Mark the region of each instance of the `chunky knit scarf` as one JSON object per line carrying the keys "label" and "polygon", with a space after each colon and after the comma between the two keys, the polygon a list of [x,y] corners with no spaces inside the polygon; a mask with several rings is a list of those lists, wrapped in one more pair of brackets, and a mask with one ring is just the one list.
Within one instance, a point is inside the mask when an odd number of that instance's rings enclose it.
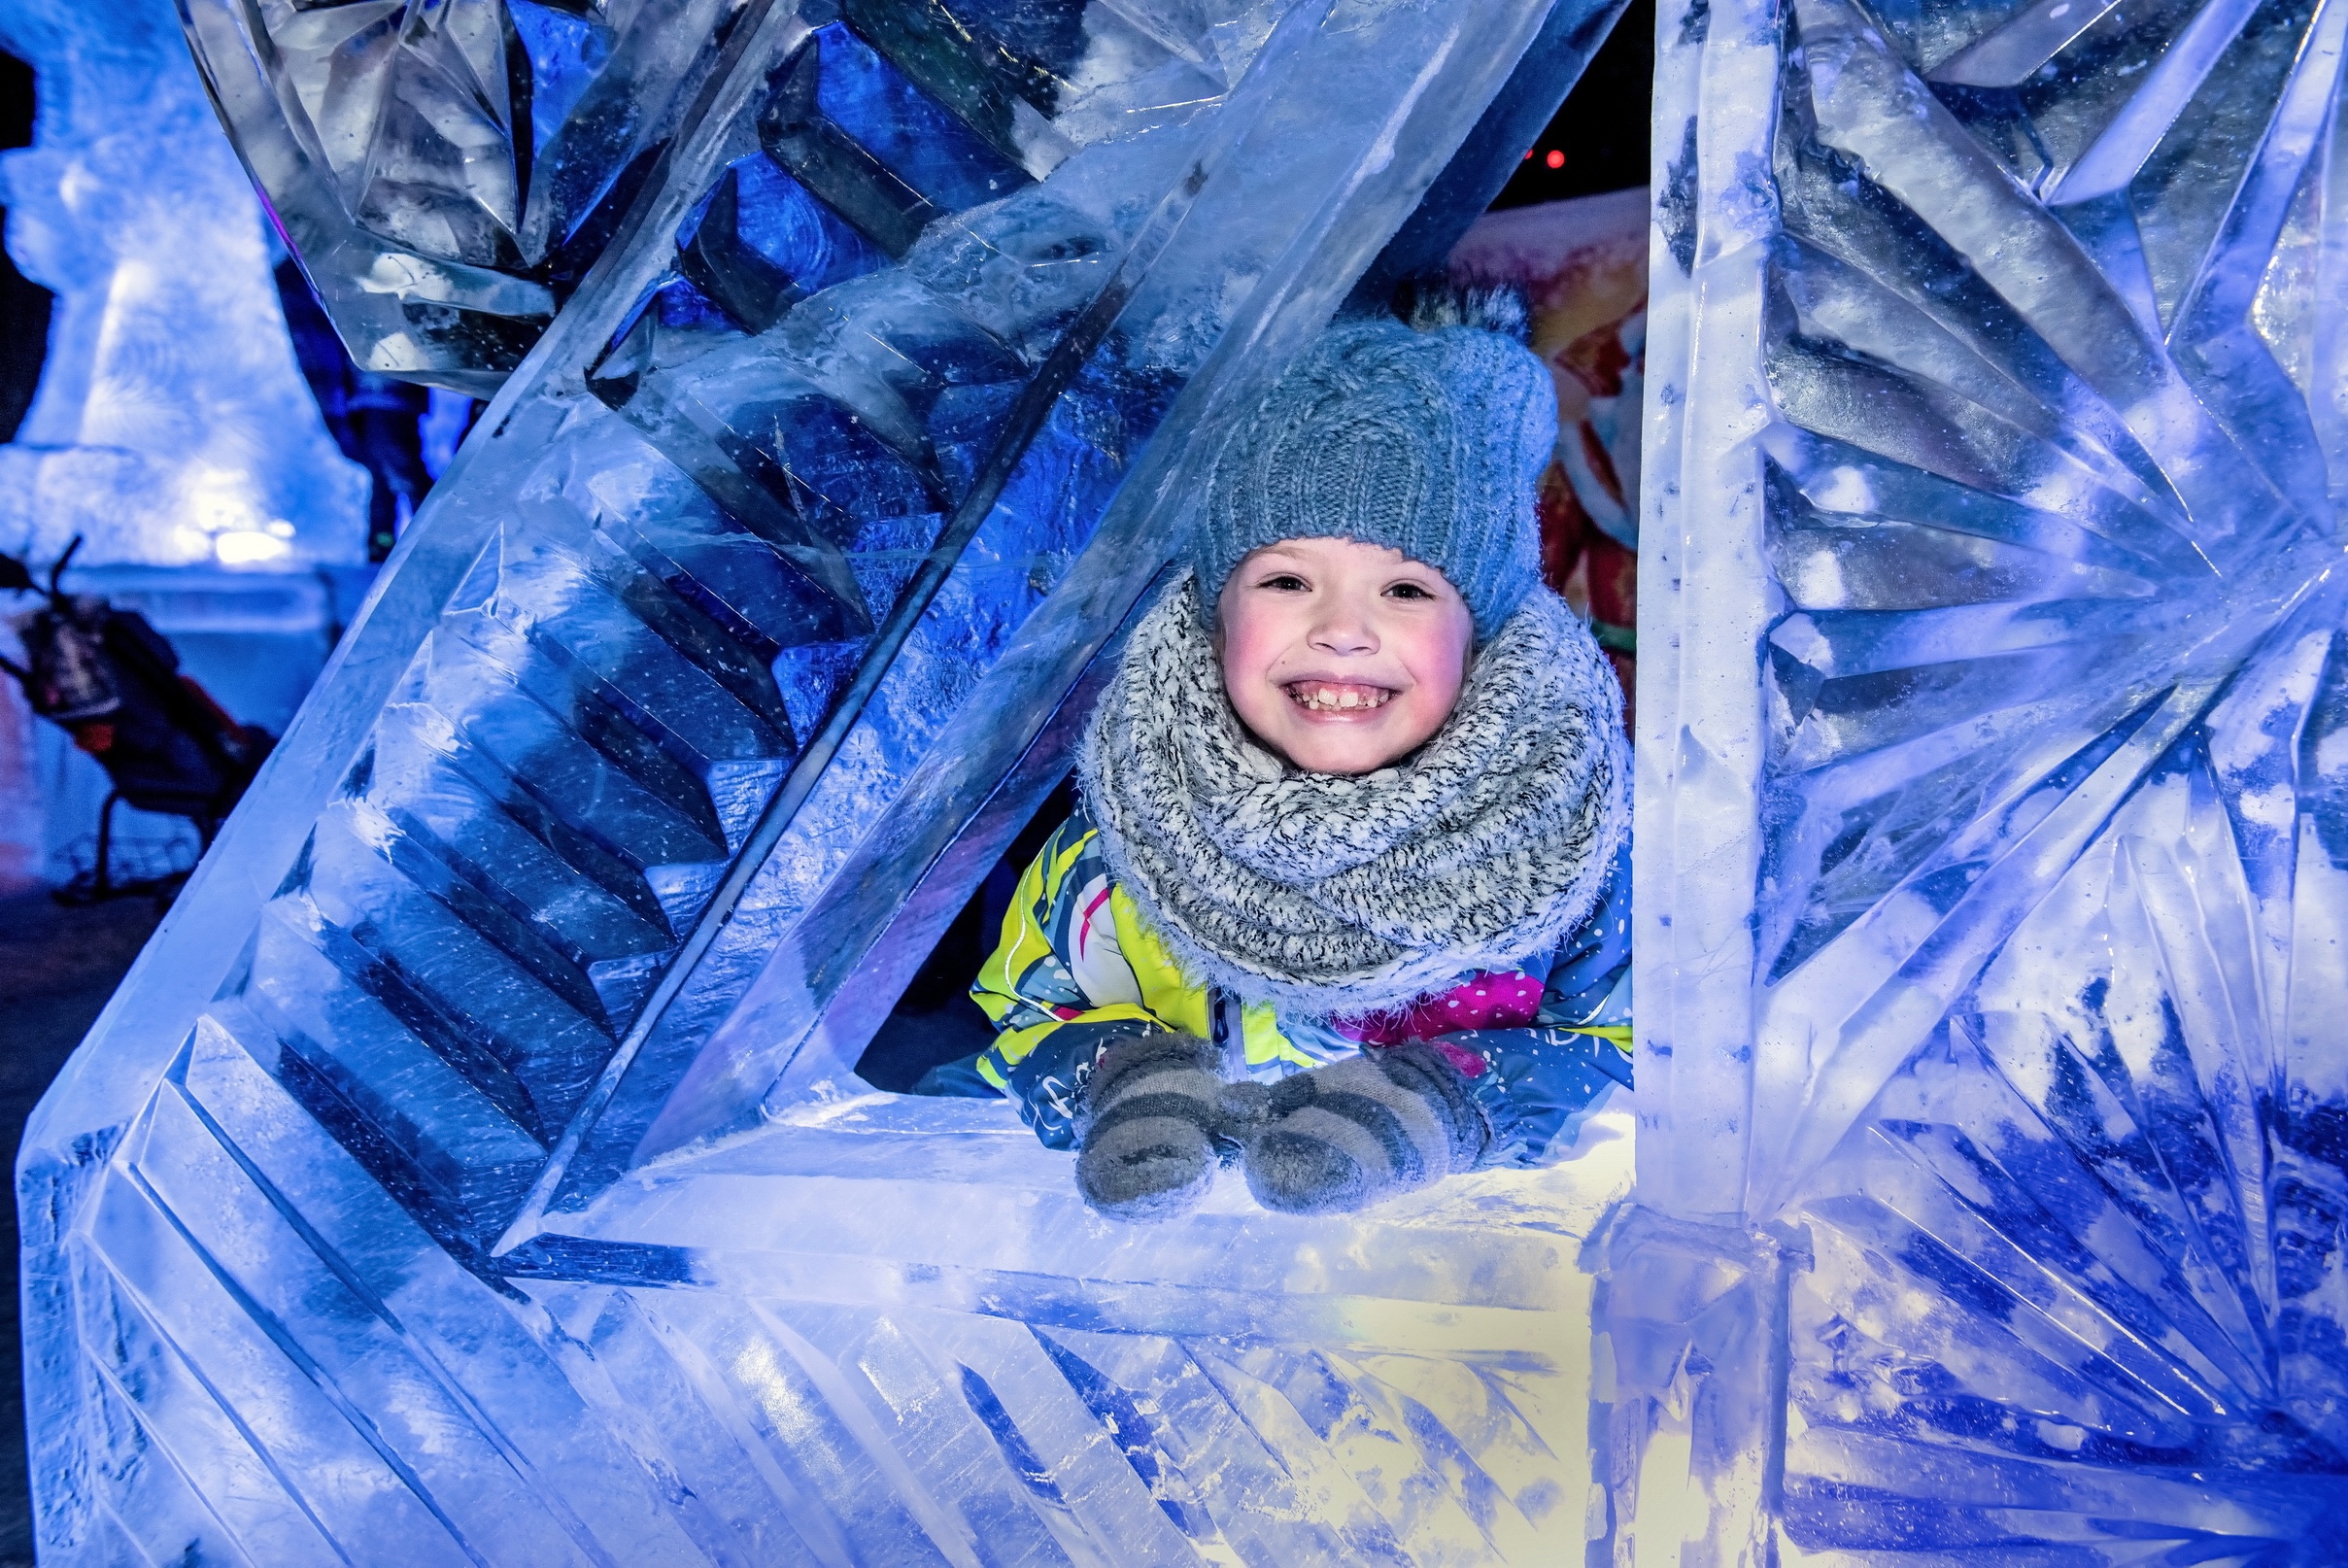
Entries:
{"label": "chunky knit scarf", "polygon": [[1589,915],[1628,824],[1619,690],[1589,633],[1555,595],[1537,588],[1477,655],[1452,716],[1430,741],[1403,762],[1359,777],[1295,771],[1248,736],[1230,705],[1188,577],[1174,583],[1140,624],[1089,727],[1077,766],[1110,870],[1193,977],[1303,1018],[1355,1016],[1397,1008],[1480,970],[1504,970],[1555,947]]}

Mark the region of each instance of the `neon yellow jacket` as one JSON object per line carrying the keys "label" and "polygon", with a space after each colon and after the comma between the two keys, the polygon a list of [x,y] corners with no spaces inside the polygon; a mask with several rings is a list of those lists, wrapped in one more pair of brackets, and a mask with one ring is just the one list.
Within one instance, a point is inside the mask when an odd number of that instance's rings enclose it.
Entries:
{"label": "neon yellow jacket", "polygon": [[[1012,1094],[1011,1073],[1049,1040],[1055,1055],[1127,1036],[1168,1029],[1226,1040],[1236,1027],[1249,1075],[1269,1080],[1352,1053],[1362,1041],[1331,1021],[1282,1020],[1268,1003],[1240,1007],[1185,977],[1165,944],[1111,874],[1092,821],[1081,807],[1055,832],[1018,884],[995,953],[985,962],[970,993],[999,1030],[996,1041],[974,1064],[977,1074],[998,1090]],[[1536,1023],[1601,1037],[1628,1053],[1629,903],[1626,844],[1608,895],[1588,923],[1544,968],[1538,960],[1523,972],[1542,992]]]}

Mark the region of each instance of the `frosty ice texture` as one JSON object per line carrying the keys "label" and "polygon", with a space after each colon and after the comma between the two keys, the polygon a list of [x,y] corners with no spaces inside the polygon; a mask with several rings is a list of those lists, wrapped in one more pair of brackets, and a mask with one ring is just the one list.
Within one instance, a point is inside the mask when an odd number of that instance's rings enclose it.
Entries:
{"label": "frosty ice texture", "polygon": [[721,59],[746,7],[737,0],[187,0],[187,38],[242,155],[356,359],[366,368],[487,397],[518,363],[606,246]]}
{"label": "frosty ice texture", "polygon": [[2348,1074],[2341,730],[2348,690],[2338,522],[2348,471],[2340,4],[1899,6],[1802,0],[1784,7],[1665,5],[1660,29],[1639,750],[1640,1200],[1600,1248],[1616,1467],[1610,1523],[1618,1553],[1971,1552],[2005,1561],[2338,1560],[2348,1541]]}
{"label": "frosty ice texture", "polygon": [[[1363,1217],[1305,1222],[1257,1211],[1236,1189],[1193,1224],[1137,1233],[1094,1218],[1003,1103],[904,1102],[866,1093],[848,1068],[930,943],[1057,778],[1102,656],[1159,572],[1215,437],[1330,312],[1448,164],[1523,55],[1555,102],[1604,32],[1612,8],[1104,0],[1084,6],[853,2],[664,15],[662,48],[704,63],[607,243],[441,482],[311,702],[29,1133],[21,1167],[42,1550],[51,1561],[994,1562],[1544,1560],[1587,1496],[1586,1280],[1571,1254],[1628,1173],[1618,1115],[1569,1169],[1485,1177]],[[620,9],[454,4],[189,11],[239,142],[355,339],[425,298],[375,270],[390,232],[468,254],[434,276],[529,284],[532,201],[520,194],[521,118],[483,73],[539,28],[620,25]],[[372,144],[330,190],[277,154],[348,109]],[[276,108],[244,100],[222,34],[255,19],[304,65],[266,64]],[[484,91],[492,114],[413,120],[428,74]],[[449,380],[463,339],[410,335],[416,372]],[[595,101],[627,50],[616,40],[575,103]],[[389,89],[338,98],[334,59]]]}

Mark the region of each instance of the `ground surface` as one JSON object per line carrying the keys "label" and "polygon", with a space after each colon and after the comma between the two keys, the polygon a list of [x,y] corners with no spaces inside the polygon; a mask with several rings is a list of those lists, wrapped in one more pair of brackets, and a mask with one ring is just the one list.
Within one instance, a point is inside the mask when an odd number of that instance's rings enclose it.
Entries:
{"label": "ground surface", "polygon": [[[42,1093],[98,1013],[153,928],[161,913],[152,899],[129,899],[91,907],[64,908],[39,893],[0,898],[0,1126],[13,1167],[25,1122]],[[30,1568],[34,1558],[21,1386],[17,1215],[14,1201],[0,1207],[7,1287],[0,1295],[0,1568]]]}

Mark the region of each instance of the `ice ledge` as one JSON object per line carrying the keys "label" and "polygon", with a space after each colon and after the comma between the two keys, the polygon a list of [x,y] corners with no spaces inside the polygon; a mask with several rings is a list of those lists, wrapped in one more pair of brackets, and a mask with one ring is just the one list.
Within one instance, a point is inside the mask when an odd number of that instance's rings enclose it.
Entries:
{"label": "ice ledge", "polygon": [[1451,1354],[1529,1354],[1561,1368],[1585,1366],[1587,1279],[1581,1270],[1581,1246],[1630,1188],[1632,1116],[1618,1106],[1593,1116],[1568,1158],[1541,1170],[1480,1172],[1360,1213],[1304,1217],[1265,1211],[1252,1202],[1237,1171],[1226,1171],[1201,1210],[1181,1226],[1122,1224],[1092,1213],[1074,1193],[1070,1156],[1041,1148],[1003,1102],[929,1101],[874,1094],[811,1108],[798,1119],[625,1177],[584,1211],[558,1215],[508,1258],[521,1273],[697,1287],[735,1296],[973,1312],[1117,1332],[1208,1336]]}

